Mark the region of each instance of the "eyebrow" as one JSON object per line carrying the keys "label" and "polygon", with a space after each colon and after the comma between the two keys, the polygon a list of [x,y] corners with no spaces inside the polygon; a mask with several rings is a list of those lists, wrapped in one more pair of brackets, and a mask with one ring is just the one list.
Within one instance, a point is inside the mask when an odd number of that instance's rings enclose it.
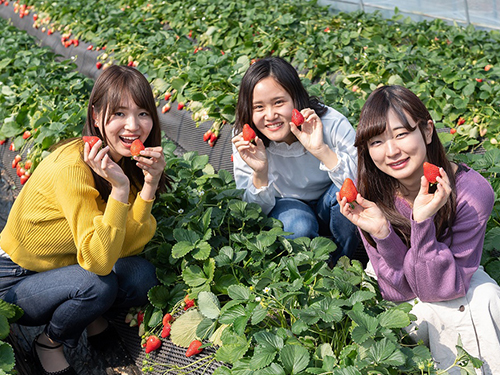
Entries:
{"label": "eyebrow", "polygon": [[[285,98],[285,95],[282,95],[278,96],[271,98],[272,101],[279,99],[281,99]],[[255,103],[259,103],[263,101],[253,101],[254,105]]]}

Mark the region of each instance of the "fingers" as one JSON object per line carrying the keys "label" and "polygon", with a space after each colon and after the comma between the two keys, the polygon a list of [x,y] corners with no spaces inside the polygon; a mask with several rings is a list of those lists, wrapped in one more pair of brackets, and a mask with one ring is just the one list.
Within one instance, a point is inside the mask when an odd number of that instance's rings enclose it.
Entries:
{"label": "fingers", "polygon": [[159,147],[150,147],[145,149],[141,151],[139,156],[134,156],[134,160],[137,162],[137,166],[147,172],[153,175],[161,175],[165,168],[166,163],[162,147],[158,146]]}

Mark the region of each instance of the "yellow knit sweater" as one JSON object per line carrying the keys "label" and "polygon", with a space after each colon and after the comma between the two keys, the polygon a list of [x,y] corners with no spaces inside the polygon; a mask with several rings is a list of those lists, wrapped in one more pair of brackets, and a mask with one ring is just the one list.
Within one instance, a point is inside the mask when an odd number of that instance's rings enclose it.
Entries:
{"label": "yellow knit sweater", "polygon": [[153,201],[144,201],[139,194],[131,193],[128,205],[110,198],[106,204],[96,189],[90,167],[83,160],[83,141],[77,140],[57,149],[40,163],[15,200],[4,229],[0,235],[0,246],[11,258],[14,262],[27,269],[40,272],[78,263],[83,268],[100,275],[106,275],[110,273],[116,261],[120,258],[138,254],[152,237],[156,229],[156,222],[151,213]]}

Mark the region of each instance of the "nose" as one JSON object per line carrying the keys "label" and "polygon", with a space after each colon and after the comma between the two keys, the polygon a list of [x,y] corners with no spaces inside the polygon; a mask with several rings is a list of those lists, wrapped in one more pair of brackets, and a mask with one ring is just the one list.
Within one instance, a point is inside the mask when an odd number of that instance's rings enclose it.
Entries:
{"label": "nose", "polygon": [[395,156],[399,154],[400,150],[397,144],[394,140],[390,140],[386,142],[386,155],[390,157],[391,157]]}
{"label": "nose", "polygon": [[268,106],[266,109],[265,114],[266,120],[271,120],[275,119],[276,115],[275,111],[274,110],[273,106]]}
{"label": "nose", "polygon": [[134,116],[128,116],[126,122],[125,126],[127,130],[131,131],[136,130],[139,128],[139,119]]}

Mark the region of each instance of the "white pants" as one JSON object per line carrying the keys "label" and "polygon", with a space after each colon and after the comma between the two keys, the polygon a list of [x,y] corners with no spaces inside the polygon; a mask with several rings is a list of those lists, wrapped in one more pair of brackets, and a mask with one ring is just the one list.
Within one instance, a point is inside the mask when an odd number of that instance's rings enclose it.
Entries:
{"label": "white pants", "polygon": [[[457,352],[456,347],[459,335],[461,339],[463,348],[470,354],[484,362],[482,367],[476,370],[479,375],[500,375],[500,288],[497,284],[480,266],[472,277],[470,287],[466,296],[449,301],[427,303],[416,299],[408,302],[414,305],[411,312],[417,316],[417,320],[406,328],[411,338],[417,342],[421,340],[428,346],[437,365],[441,369],[445,369],[452,365],[456,357]],[[370,276],[374,276],[373,268],[369,262],[366,271]],[[460,374],[460,369],[456,367],[449,371],[450,375]]]}

